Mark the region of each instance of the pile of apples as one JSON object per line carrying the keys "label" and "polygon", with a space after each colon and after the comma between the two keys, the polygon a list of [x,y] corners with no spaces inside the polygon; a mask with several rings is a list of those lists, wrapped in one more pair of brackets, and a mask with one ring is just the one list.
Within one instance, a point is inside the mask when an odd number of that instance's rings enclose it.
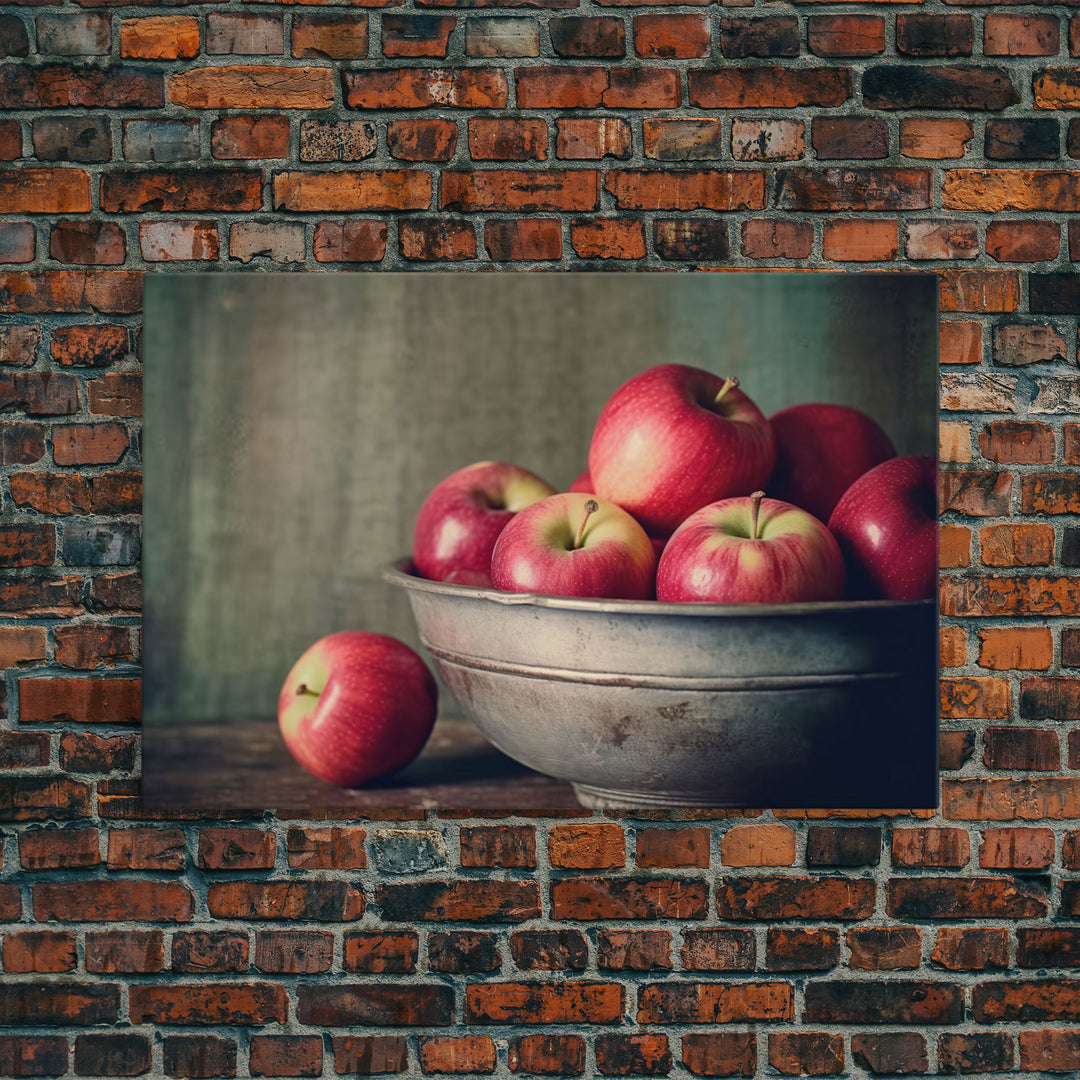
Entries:
{"label": "pile of apples", "polygon": [[[781,603],[860,599],[915,600],[933,596],[937,579],[937,463],[933,457],[897,457],[889,437],[872,418],[850,407],[820,403],[797,405],[766,418],[733,378],[724,379],[692,366],[665,364],[644,371],[618,389],[601,411],[589,448],[588,468],[562,493],[532,472],[512,464],[484,461],[456,471],[434,487],[419,511],[414,530],[413,563],[417,574],[452,584],[556,595],[684,602]],[[357,787],[396,771],[421,753],[437,715],[437,686],[420,655],[394,637],[363,631],[342,631],[317,640],[297,661],[281,686],[277,717],[286,746],[303,769],[336,786]]]}
{"label": "pile of apples", "polygon": [[454,472],[435,487],[421,507],[414,529],[413,562],[417,574],[435,580],[509,591],[598,598],[725,603],[782,603],[861,599],[917,600],[934,596],[937,579],[937,461],[929,456],[897,456],[890,438],[872,418],[855,408],[822,402],[791,406],[767,419],[734,379],[683,364],[662,364],[638,374],[617,390],[602,409],[591,439],[587,467],[563,493],[527,469],[503,462],[480,462]]}

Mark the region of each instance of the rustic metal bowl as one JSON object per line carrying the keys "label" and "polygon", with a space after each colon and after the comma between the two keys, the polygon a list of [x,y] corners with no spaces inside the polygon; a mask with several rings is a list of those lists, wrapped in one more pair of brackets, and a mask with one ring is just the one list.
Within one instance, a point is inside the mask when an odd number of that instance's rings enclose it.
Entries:
{"label": "rustic metal bowl", "polygon": [[406,558],[385,570],[386,581],[406,589],[421,639],[444,686],[495,747],[531,768],[572,783],[582,804],[596,808],[734,807],[932,807],[937,802],[936,607],[933,601],[721,605],[587,599],[504,592],[432,581],[417,576]]}

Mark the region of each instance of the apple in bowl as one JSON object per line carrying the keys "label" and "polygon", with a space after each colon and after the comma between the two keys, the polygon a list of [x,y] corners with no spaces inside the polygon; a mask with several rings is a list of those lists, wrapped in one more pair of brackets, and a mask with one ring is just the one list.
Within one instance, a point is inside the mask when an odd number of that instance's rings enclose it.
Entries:
{"label": "apple in bowl", "polygon": [[419,574],[430,579],[460,584],[483,586],[490,585],[490,565],[492,552],[499,534],[516,513],[539,500],[555,493],[554,487],[529,470],[504,462],[481,461],[457,470],[438,483],[423,502],[414,525],[412,561]]}
{"label": "apple in bowl", "polygon": [[406,644],[388,635],[362,631],[342,631],[325,636],[308,648],[291,668],[280,690],[278,705],[279,730],[289,751],[299,764],[311,774],[339,787],[356,787],[401,769],[418,755],[426,743],[436,720],[438,688],[422,658]]}
{"label": "apple in bowl", "polygon": [[585,492],[553,494],[518,513],[506,526],[496,541],[491,561],[492,586],[505,591],[602,598],[645,599],[653,597],[656,562],[654,545],[639,523],[621,507]]}
{"label": "apple in bowl", "polygon": [[775,447],[771,424],[733,378],[722,378],[708,371],[682,364],[661,364],[634,376],[616,391],[601,410],[589,445],[588,468],[597,495],[624,508],[653,536],[669,536],[694,510],[725,497],[742,496],[766,484],[774,466]]}
{"label": "apple in bowl", "polygon": [[684,521],[667,542],[657,568],[656,596],[660,601],[732,603],[788,603],[840,600],[845,590],[845,570],[840,548],[828,529],[815,517],[788,503],[768,498],[759,490],[749,496],[721,500],[701,508]]}
{"label": "apple in bowl", "polygon": [[776,461],[769,487],[772,497],[792,503],[826,522],[842,495],[857,478],[878,464],[895,456],[896,451],[888,435],[868,414],[849,406],[826,403],[805,403],[783,409],[769,417],[776,441]]}
{"label": "apple in bowl", "polygon": [[830,517],[829,528],[839,542],[848,570],[850,598],[857,599],[919,600],[935,597],[938,584],[938,461],[933,456],[910,455],[888,459],[859,477],[844,493]]}

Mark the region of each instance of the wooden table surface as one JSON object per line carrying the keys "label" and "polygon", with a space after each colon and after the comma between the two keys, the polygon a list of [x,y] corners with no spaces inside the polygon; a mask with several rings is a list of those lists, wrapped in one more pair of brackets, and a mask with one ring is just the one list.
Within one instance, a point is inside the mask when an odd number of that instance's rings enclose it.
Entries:
{"label": "wooden table surface", "polygon": [[148,726],[143,733],[142,804],[150,809],[306,810],[333,809],[450,809],[551,810],[581,807],[570,785],[523,767],[492,746],[469,721],[440,718],[421,756],[394,776],[359,789],[340,789],[313,777],[298,766],[286,749],[274,718]]}

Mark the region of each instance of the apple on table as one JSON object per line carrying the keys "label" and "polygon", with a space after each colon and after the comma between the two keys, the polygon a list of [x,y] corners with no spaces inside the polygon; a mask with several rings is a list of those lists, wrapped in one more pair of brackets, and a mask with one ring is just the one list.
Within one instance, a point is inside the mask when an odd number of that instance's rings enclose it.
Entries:
{"label": "apple on table", "polygon": [[920,600],[935,597],[938,584],[938,462],[934,456],[910,455],[888,459],[862,475],[842,495],[827,524],[839,542],[848,569],[850,597],[858,599]]}
{"label": "apple on table", "polygon": [[392,773],[412,761],[421,752],[435,724],[438,694],[436,682],[421,657],[406,644],[388,635],[363,631],[341,631],[323,637],[307,649],[291,668],[282,686],[278,703],[279,728],[289,752],[308,773],[339,787],[355,787]]}
{"label": "apple on table", "polygon": [[492,551],[499,534],[516,513],[539,500],[555,493],[554,487],[531,471],[507,462],[481,461],[457,470],[438,483],[423,502],[414,526],[412,558],[418,574],[430,579],[468,585],[490,585],[490,564]]}
{"label": "apple on table", "polygon": [[554,494],[519,512],[501,532],[492,554],[491,571],[493,587],[507,591],[603,598],[645,599],[653,597],[656,557],[652,542],[639,523],[619,506],[584,492]]}
{"label": "apple on table", "polygon": [[721,500],[701,508],[684,521],[668,541],[657,567],[657,600],[680,602],[750,603],[784,603],[837,600],[844,596],[845,570],[840,548],[828,529],[816,517],[788,503],[768,498],[760,490],[749,496]]}
{"label": "apple on table", "polygon": [[770,422],[739,387],[737,378],[722,378],[706,370],[680,364],[661,364],[636,375],[616,391],[601,410],[590,443],[588,468],[598,496],[616,503],[633,516],[652,536],[669,536],[689,515],[706,504],[728,497],[744,495],[765,485],[774,466],[775,444]]}

